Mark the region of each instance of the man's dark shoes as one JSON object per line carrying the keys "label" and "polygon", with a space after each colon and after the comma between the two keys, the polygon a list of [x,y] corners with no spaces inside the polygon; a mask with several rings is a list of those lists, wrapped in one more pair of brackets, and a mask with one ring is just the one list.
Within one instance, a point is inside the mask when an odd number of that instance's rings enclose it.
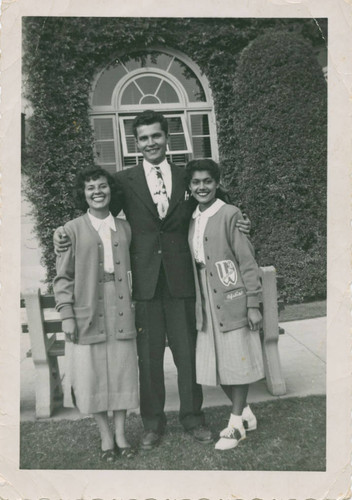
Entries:
{"label": "man's dark shoes", "polygon": [[155,431],[151,430],[145,430],[143,434],[141,442],[141,448],[144,450],[150,450],[155,447],[159,443],[161,438],[161,434]]}
{"label": "man's dark shoes", "polygon": [[203,425],[201,425],[188,430],[187,429],[187,433],[191,435],[197,442],[204,444],[208,444],[213,442],[213,440],[212,435],[210,430],[207,426]]}

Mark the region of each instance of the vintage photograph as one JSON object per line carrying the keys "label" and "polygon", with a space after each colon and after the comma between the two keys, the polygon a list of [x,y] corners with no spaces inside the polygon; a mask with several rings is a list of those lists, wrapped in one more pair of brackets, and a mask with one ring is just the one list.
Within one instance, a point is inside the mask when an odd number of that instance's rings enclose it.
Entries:
{"label": "vintage photograph", "polygon": [[328,19],[324,17],[98,17],[22,16],[21,201],[21,324],[19,469],[34,470],[275,471],[326,472],[327,206],[327,149]]}

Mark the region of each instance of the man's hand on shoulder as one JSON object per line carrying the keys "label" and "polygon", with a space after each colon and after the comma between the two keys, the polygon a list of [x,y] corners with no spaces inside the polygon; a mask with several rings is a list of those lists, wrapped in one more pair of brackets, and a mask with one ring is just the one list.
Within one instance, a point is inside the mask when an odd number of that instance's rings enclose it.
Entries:
{"label": "man's hand on shoulder", "polygon": [[247,235],[251,234],[250,233],[251,227],[251,222],[247,215],[248,214],[243,213],[243,219],[238,220],[236,223],[236,227],[242,232]]}
{"label": "man's hand on shoulder", "polygon": [[53,239],[55,254],[58,255],[63,252],[66,252],[69,247],[71,246],[71,242],[65,231],[63,226],[61,226],[55,230],[53,237]]}

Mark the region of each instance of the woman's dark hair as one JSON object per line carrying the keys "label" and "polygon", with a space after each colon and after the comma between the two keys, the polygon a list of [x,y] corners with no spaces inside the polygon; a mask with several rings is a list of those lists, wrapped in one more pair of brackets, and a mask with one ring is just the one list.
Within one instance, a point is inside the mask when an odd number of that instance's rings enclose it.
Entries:
{"label": "woman's dark hair", "polygon": [[186,176],[187,184],[189,185],[193,176],[196,171],[207,171],[210,175],[219,185],[217,189],[216,194],[217,198],[221,199],[226,203],[230,203],[230,199],[226,188],[220,184],[220,168],[218,164],[214,161],[210,159],[198,159],[189,161],[185,168],[186,170]]}
{"label": "woman's dark hair", "polygon": [[110,210],[113,215],[117,215],[116,210],[116,204],[118,195],[114,179],[112,175],[108,172],[100,167],[94,166],[94,165],[84,169],[77,174],[76,181],[75,191],[76,199],[76,205],[79,210],[86,211],[88,207],[85,196],[85,183],[92,180],[96,180],[100,177],[106,177],[111,193]]}

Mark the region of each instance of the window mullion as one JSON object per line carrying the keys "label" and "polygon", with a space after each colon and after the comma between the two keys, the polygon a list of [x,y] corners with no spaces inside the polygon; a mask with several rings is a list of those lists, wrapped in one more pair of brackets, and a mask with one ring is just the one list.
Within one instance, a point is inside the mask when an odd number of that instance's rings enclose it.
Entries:
{"label": "window mullion", "polygon": [[142,90],[138,84],[136,80],[133,80],[133,82],[134,84],[141,93],[142,94],[142,98],[143,98],[145,94]]}
{"label": "window mullion", "polygon": [[166,70],[166,72],[169,72],[172,65],[175,59],[175,56],[173,56]]}
{"label": "window mullion", "polygon": [[164,80],[161,78],[158,86],[154,94],[155,98],[156,97],[159,90]]}

